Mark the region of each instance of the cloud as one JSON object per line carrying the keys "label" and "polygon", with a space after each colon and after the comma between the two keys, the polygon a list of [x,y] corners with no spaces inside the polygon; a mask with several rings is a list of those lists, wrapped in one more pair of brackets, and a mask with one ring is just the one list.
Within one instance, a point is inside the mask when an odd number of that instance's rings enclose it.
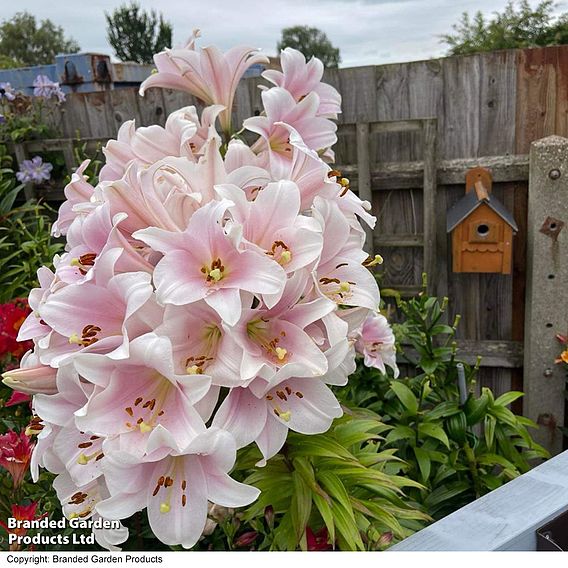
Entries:
{"label": "cloud", "polygon": [[[208,0],[204,2],[190,2],[186,0],[160,0],[159,9],[174,26],[174,43],[183,43],[197,26],[203,33],[202,45],[217,44],[224,50],[236,44],[246,44],[261,48],[269,54],[274,54],[282,28],[297,25],[307,25],[321,28],[341,51],[342,66],[350,66],[399,62],[442,56],[445,50],[438,36],[451,30],[452,24],[458,21],[463,11],[473,12],[479,10],[489,14],[504,7],[506,0],[265,0]],[[111,53],[106,37],[106,25],[104,11],[110,12],[122,2],[115,0],[100,0],[91,2],[30,0],[20,0],[12,10],[4,6],[2,17],[8,19],[16,12],[26,10],[36,15],[39,19],[50,18],[78,41],[84,51]],[[156,0],[140,0],[144,9],[156,9]],[[539,0],[531,0],[531,4],[536,5]]]}

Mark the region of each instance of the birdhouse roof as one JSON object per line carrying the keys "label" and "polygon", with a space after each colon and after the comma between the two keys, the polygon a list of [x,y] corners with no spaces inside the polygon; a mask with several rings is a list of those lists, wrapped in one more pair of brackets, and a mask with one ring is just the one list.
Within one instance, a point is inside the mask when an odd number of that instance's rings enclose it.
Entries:
{"label": "birdhouse roof", "polygon": [[514,232],[518,232],[518,227],[512,215],[500,201],[494,195],[489,195],[480,199],[475,191],[470,191],[447,212],[447,232],[450,232],[480,206],[484,203],[489,207],[509,225],[511,226]]}

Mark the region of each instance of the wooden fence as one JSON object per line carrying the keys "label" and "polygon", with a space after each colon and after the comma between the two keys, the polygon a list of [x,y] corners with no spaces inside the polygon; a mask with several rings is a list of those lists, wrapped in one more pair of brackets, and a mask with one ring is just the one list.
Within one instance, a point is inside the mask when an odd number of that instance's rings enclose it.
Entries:
{"label": "wooden fence", "polygon": [[[450,320],[458,312],[462,317],[458,335],[467,360],[474,361],[476,353],[483,356],[481,382],[499,393],[510,388],[523,389],[523,351],[525,311],[527,208],[529,167],[528,153],[531,141],[552,134],[568,136],[568,46],[523,50],[514,50],[417,62],[326,71],[326,80],[339,90],[343,98],[336,150],[338,168],[352,180],[352,187],[371,200],[378,222],[373,237],[373,247],[384,256],[383,285],[411,295],[418,288],[423,270],[428,269],[433,292],[450,297]],[[491,169],[494,181],[493,192],[513,214],[520,230],[514,239],[512,275],[452,273],[445,221],[446,212],[464,193],[465,171],[477,164]],[[169,113],[185,105],[201,104],[188,94],[152,88],[142,99],[134,88],[69,96],[58,122],[65,138],[104,139],[114,137],[121,122],[134,117],[138,125],[163,124]],[[234,112],[237,123],[261,111],[260,78],[242,80],[236,95]],[[51,147],[47,142],[36,142],[18,150],[21,155]]]}

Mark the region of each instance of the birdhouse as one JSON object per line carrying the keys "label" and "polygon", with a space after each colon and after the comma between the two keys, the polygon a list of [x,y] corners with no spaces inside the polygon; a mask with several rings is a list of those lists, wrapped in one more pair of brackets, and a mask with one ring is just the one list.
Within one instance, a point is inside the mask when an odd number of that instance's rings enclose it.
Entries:
{"label": "birdhouse", "polygon": [[498,199],[491,194],[492,177],[489,171],[483,168],[473,168],[466,173],[466,195],[447,212],[447,232],[452,234],[452,259],[454,272],[492,273],[511,274],[512,248],[513,234],[519,231],[512,215]]}

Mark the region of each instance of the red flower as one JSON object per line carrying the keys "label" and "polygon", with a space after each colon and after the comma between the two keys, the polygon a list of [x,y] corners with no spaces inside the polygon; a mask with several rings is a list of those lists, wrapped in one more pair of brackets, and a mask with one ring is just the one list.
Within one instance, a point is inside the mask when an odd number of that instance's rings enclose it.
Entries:
{"label": "red flower", "polygon": [[332,550],[332,546],[329,542],[329,537],[328,532],[326,527],[321,528],[318,532],[314,533],[309,527],[306,530],[307,543],[307,547],[308,551],[321,551]]}
{"label": "red flower", "polygon": [[0,356],[10,354],[18,359],[29,349],[34,345],[29,341],[19,342],[16,339],[19,329],[31,311],[25,299],[16,299],[4,304],[0,304]]}
{"label": "red flower", "polygon": [[[36,516],[37,502],[32,502],[28,505],[11,505],[11,517],[19,521],[27,520],[25,521],[39,520],[47,516],[47,512],[39,516]],[[10,528],[2,521],[0,521],[0,525],[10,534],[15,534],[19,536],[24,536],[28,530],[22,527],[14,528]],[[19,550],[19,546],[17,543],[13,543],[10,548],[12,550]]]}
{"label": "red flower", "polygon": [[19,487],[28,468],[34,444],[30,442],[30,438],[22,431],[19,435],[13,430],[4,435],[0,435],[0,466],[5,468],[12,475],[14,487]]}
{"label": "red flower", "polygon": [[22,403],[26,402],[30,402],[31,398],[30,395],[17,391],[13,391],[10,399],[6,402],[5,406],[7,407],[16,405]]}

